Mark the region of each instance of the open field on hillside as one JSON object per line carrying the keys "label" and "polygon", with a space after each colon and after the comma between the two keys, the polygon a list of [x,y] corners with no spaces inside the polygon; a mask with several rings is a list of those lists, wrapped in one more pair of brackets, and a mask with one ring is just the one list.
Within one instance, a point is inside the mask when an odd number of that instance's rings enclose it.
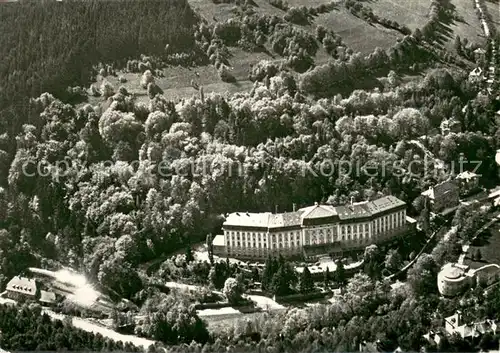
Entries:
{"label": "open field on hillside", "polygon": [[500,28],[500,1],[494,1],[488,0],[486,1],[485,1],[488,11],[491,16],[495,26],[498,31]]}
{"label": "open field on hillside", "polygon": [[[294,6],[295,7],[304,6],[311,7],[315,7],[319,6],[323,4],[329,4],[333,1],[329,0],[309,0],[305,3],[304,0],[286,0],[286,1],[290,7]],[[336,0],[336,2],[341,2],[338,0]],[[268,0],[264,0],[262,1],[266,1]]]}
{"label": "open field on hillside", "polygon": [[[215,22],[214,18],[218,21],[223,21],[234,17],[233,8],[235,8],[235,4],[216,4],[209,0],[188,0],[189,3],[192,9],[204,18],[210,23]],[[285,12],[269,4],[268,0],[254,0],[255,5],[254,8],[256,13],[272,15],[282,16]]]}
{"label": "open field on hillside", "polygon": [[270,54],[264,53],[255,53],[247,52],[239,48],[229,48],[232,56],[229,60],[230,65],[232,68],[232,73],[238,81],[248,80],[248,74],[250,73],[251,65],[255,64],[262,60],[274,60],[279,61],[281,58],[276,54],[269,51],[271,50],[268,45],[268,49]]}
{"label": "open field on hillside", "polygon": [[214,18],[219,21],[223,21],[232,18],[234,15],[232,11],[235,5],[229,4],[214,4],[213,2],[204,0],[190,0],[189,3],[193,10],[204,18],[210,23],[214,23],[215,22]]}
{"label": "open field on hillside", "polygon": [[463,22],[455,22],[448,27],[453,31],[453,38],[446,43],[446,48],[449,50],[453,50],[454,39],[458,34],[462,39],[466,38],[471,43],[484,43],[484,38],[482,28],[480,22],[475,13],[472,1],[456,0],[451,0],[451,2],[455,7],[456,14],[464,20]]}
{"label": "open field on hillside", "polygon": [[373,13],[383,18],[397,21],[399,24],[408,26],[412,31],[418,28],[422,28],[428,20],[429,2],[418,0],[376,0],[367,4],[373,9]]}
{"label": "open field on hillside", "polygon": [[378,25],[371,25],[365,21],[356,17],[343,8],[329,13],[319,15],[315,21],[315,25],[321,25],[326,28],[331,29],[341,36],[344,42],[355,51],[367,54],[371,52],[377,47],[387,49],[393,45],[397,39],[403,37],[400,33],[383,27]]}
{"label": "open field on hillside", "polygon": [[[191,79],[203,87],[205,95],[209,94],[212,92],[224,94],[226,92],[230,94],[248,90],[252,87],[252,83],[248,79],[248,72],[244,70],[245,60],[235,59],[235,73],[238,81],[234,83],[230,83],[222,82],[214,66],[204,66],[191,69],[180,67],[169,67],[163,70],[165,75],[163,78],[156,78],[156,82],[163,91],[166,98],[174,101],[185,98],[189,98],[199,94],[191,85]],[[135,73],[124,73],[120,72],[117,76],[124,76],[128,81],[124,83],[119,82],[118,77],[109,76],[105,78],[108,81],[117,89],[121,86],[125,87],[129,93],[134,93],[139,101],[148,102],[147,92],[140,85],[141,74]],[[94,104],[98,100],[102,99],[89,98],[89,102]],[[99,87],[102,81],[100,77],[96,83]],[[195,72],[199,72],[199,77],[195,76]]]}

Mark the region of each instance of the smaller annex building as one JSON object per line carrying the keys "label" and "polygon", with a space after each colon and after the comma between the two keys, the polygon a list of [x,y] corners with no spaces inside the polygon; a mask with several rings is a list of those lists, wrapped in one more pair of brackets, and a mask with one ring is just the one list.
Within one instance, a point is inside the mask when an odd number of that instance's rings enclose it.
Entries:
{"label": "smaller annex building", "polygon": [[496,264],[489,264],[476,269],[470,269],[469,266],[455,263],[448,263],[443,266],[438,274],[437,279],[438,289],[441,295],[451,297],[461,294],[469,288],[481,281],[489,285],[498,281],[500,277],[500,266]]}
{"label": "smaller annex building", "polygon": [[18,276],[14,276],[7,284],[6,288],[7,296],[11,299],[16,300],[20,300],[31,299],[36,300],[39,294],[37,284],[35,280],[29,278]]}
{"label": "smaller annex building", "polygon": [[24,301],[28,300],[39,301],[43,305],[51,305],[55,304],[57,299],[55,293],[50,291],[42,290],[40,285],[35,279],[19,276],[14,276],[7,284],[5,293],[8,298],[13,300],[20,301]]}

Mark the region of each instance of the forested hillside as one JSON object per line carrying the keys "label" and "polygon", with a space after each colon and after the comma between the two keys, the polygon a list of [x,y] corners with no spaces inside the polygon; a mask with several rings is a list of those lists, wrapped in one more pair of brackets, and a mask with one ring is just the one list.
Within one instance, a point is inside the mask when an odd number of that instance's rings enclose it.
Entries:
{"label": "forested hillside", "polygon": [[29,118],[27,101],[30,96],[36,96],[43,92],[50,92],[64,99],[67,86],[87,85],[93,76],[92,67],[100,62],[108,64],[137,57],[141,54],[163,55],[167,43],[173,52],[191,51],[194,43],[192,26],[197,22],[196,16],[185,0],[153,1],[140,0],[136,1],[31,1],[3,4],[0,8],[0,73],[0,131],[18,132],[25,121]]}
{"label": "forested hillside", "polygon": [[[374,276],[358,274],[348,284],[341,303],[267,315],[211,333],[194,305],[208,294],[166,293],[165,281],[194,278],[205,285],[216,282],[228,299],[239,275],[228,259],[224,264],[195,260],[191,246],[220,232],[224,215],[230,212],[288,211],[317,202],[339,205],[393,195],[408,203],[408,213],[418,218],[418,195],[457,172],[458,160],[469,160],[461,167],[481,174],[481,186],[495,186],[499,178],[494,152],[500,147],[498,84],[469,79],[469,71],[476,66],[486,68],[500,61],[494,42],[498,37],[488,38],[483,60],[474,56],[479,43],[471,45],[458,38],[453,54],[437,45],[444,22],[458,17],[446,0],[428,2],[429,11],[414,29],[379,16],[359,0],[294,7],[283,1],[198,0],[202,21],[185,0],[22,2],[0,6],[0,264],[0,292],[9,279],[31,266],[56,270],[66,267],[79,271],[102,293],[131,300],[146,318],[136,323],[135,333],[169,344],[183,344],[168,351],[213,352],[356,351],[361,341],[385,340],[412,352],[421,348],[423,335],[434,327],[429,313],[450,314],[459,304],[437,300],[435,273],[456,247],[458,239],[440,248],[441,254],[421,257],[408,274],[409,290],[392,291],[384,282],[375,282],[381,273],[373,255],[365,269]],[[1,348],[30,350],[64,348],[104,350],[124,348],[49,321],[36,310],[0,308]],[[357,51],[352,37],[372,39],[331,24],[341,19],[387,35],[384,44],[364,53]],[[115,311],[114,324],[131,319]],[[486,307],[489,316],[499,311],[497,304]],[[222,7],[230,18],[217,20]],[[187,254],[173,257],[183,247]],[[183,88],[183,96],[172,95]],[[439,351],[450,349],[443,343]],[[286,263],[280,260],[281,273]]]}
{"label": "forested hillside", "polygon": [[126,352],[141,352],[140,348],[136,347],[129,343],[117,342],[102,337],[102,335],[89,333],[75,328],[70,324],[57,320],[52,320],[48,315],[41,312],[41,307],[37,306],[30,306],[26,305],[20,308],[14,308],[4,305],[0,305],[0,326],[2,329],[2,334],[0,338],[0,347],[9,351],[54,351],[58,350],[83,351],[103,351]]}
{"label": "forested hillside", "polygon": [[[83,270],[94,280],[126,297],[131,297],[142,288],[135,269],[140,263],[171,252],[188,243],[202,240],[220,224],[220,215],[235,210],[261,211],[290,210],[293,202],[300,206],[319,201],[342,204],[352,197],[358,201],[390,193],[410,203],[424,189],[446,176],[434,172],[432,159],[424,167],[423,150],[408,142],[439,126],[444,116],[455,114],[463,126],[473,131],[445,136],[437,135],[428,140],[429,149],[449,164],[464,152],[466,159],[483,161],[479,172],[493,182],[496,177],[494,160],[495,140],[486,134],[497,131],[491,116],[495,103],[487,99],[473,103],[465,115],[459,108],[471,94],[472,87],[462,84],[445,70],[432,71],[421,83],[392,89],[389,82],[385,93],[356,91],[350,97],[316,101],[297,93],[297,81],[285,71],[270,78],[268,86],[257,81],[251,92],[227,98],[217,95],[191,99],[176,105],[157,94],[148,105],[138,102],[123,88],[111,97],[104,112],[90,104],[78,109],[44,93],[31,107],[39,116],[39,127],[27,124],[17,136],[15,157],[11,164],[6,152],[0,151],[3,159],[0,200],[1,249],[16,249],[3,252],[1,273],[8,278],[29,265],[50,266],[50,261]],[[9,149],[5,133],[0,149]],[[267,72],[278,72],[269,65],[264,67]]]}

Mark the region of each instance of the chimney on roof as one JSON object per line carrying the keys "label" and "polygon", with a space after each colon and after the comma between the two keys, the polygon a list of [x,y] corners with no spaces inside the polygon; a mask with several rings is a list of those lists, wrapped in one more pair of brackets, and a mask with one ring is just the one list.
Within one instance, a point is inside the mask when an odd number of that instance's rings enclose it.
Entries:
{"label": "chimney on roof", "polygon": [[275,214],[279,213],[278,212],[278,205],[275,205]]}
{"label": "chimney on roof", "polygon": [[350,201],[350,205],[353,206],[353,202],[354,198],[355,197],[351,196]]}
{"label": "chimney on roof", "polygon": [[249,216],[249,212],[247,210],[246,215]]}
{"label": "chimney on roof", "polygon": [[296,205],[294,202],[292,206],[293,212],[296,212]]}
{"label": "chimney on roof", "polygon": [[318,202],[315,202],[315,206],[318,206]]}

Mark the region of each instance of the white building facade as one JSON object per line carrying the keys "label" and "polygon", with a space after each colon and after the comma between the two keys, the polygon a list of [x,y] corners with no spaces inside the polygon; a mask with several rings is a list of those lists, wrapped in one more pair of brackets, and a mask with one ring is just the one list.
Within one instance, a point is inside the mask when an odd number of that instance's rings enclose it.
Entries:
{"label": "white building facade", "polygon": [[347,206],[314,205],[291,212],[275,214],[269,212],[265,213],[251,213],[239,212],[230,214],[223,225],[224,234],[216,237],[218,242],[225,242],[225,253],[221,255],[237,258],[262,259],[270,255],[296,256],[301,255],[305,252],[314,254],[325,253],[339,253],[346,251],[362,249],[371,244],[389,240],[408,231],[408,218],[406,214],[406,203],[392,196],[387,196],[374,201],[351,204]]}

